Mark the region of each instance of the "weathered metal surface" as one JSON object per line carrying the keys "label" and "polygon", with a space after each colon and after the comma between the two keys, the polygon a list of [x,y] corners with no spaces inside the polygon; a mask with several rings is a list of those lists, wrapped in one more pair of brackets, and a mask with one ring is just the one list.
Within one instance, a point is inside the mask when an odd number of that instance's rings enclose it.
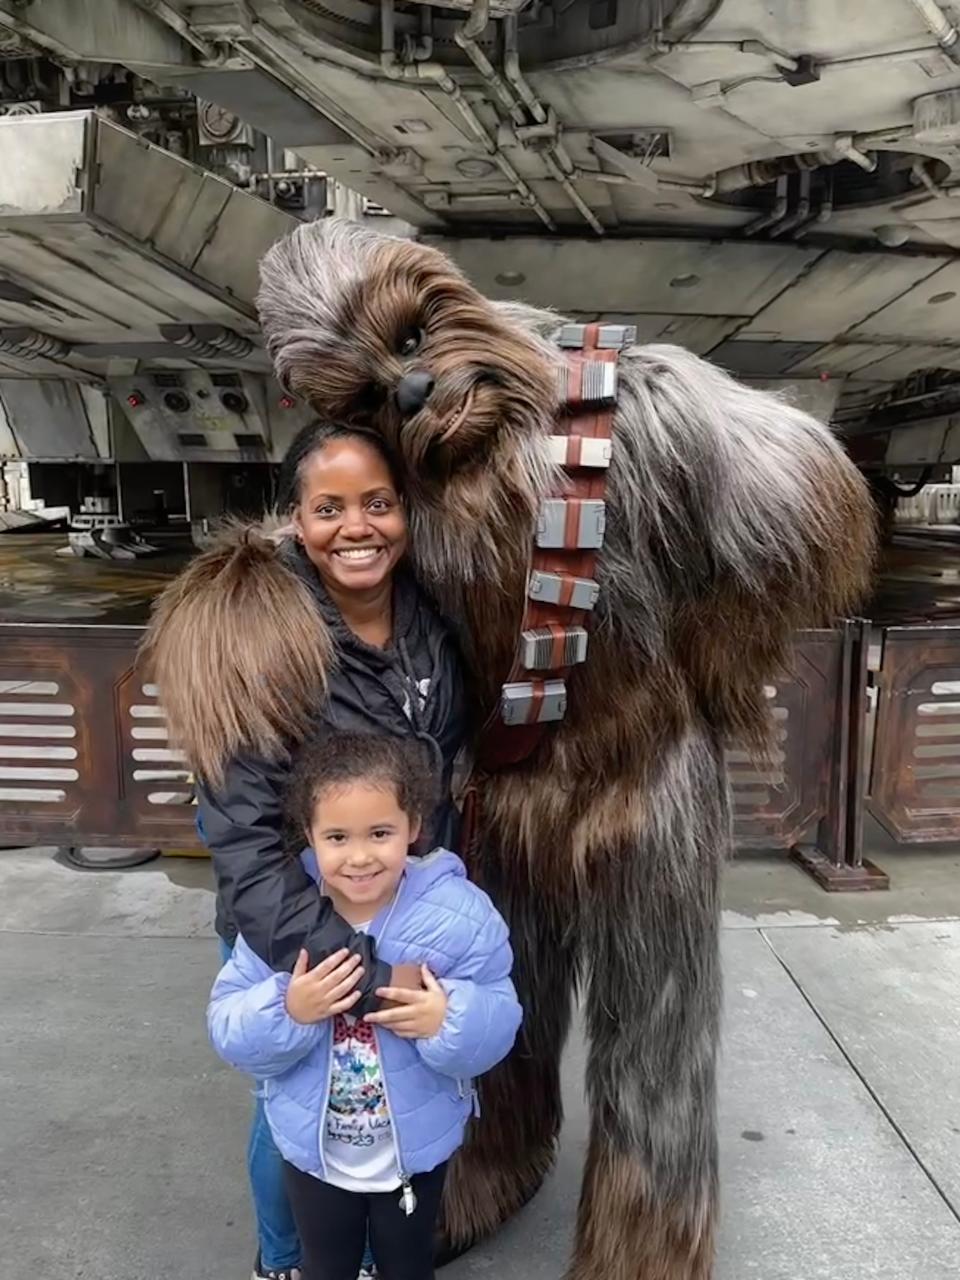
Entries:
{"label": "weathered metal surface", "polygon": [[[170,743],[156,691],[135,664],[143,627],[0,624],[0,842],[65,842],[104,845],[151,844],[180,848],[194,844],[190,775]],[[867,632],[861,624],[848,623],[838,630],[799,633],[794,647],[791,672],[765,690],[775,724],[768,758],[758,762],[743,747],[731,746],[727,756],[738,848],[801,849],[803,864],[829,889],[885,887],[885,878],[861,858]],[[892,628],[886,632],[869,811],[898,839],[918,843],[960,838],[960,629],[956,628]]]}
{"label": "weathered metal surface", "polygon": [[[111,845],[144,842],[179,846],[193,842],[189,782],[183,766],[171,749],[156,691],[134,666],[142,627],[69,627],[0,624],[0,839]],[[828,822],[836,795],[836,749],[842,693],[844,640],[840,632],[811,632],[797,638],[794,675],[768,690],[777,729],[769,763],[756,765],[745,751],[731,750],[729,764],[735,807],[737,843],[743,847],[790,848],[804,835]],[[831,835],[824,842],[832,848],[837,842]]]}
{"label": "weathered metal surface", "polygon": [[731,746],[727,758],[734,808],[736,846],[743,848],[789,849],[833,819],[835,829],[824,838],[835,849],[840,839],[836,816],[838,778],[836,772],[844,691],[844,633],[840,631],[812,631],[799,633],[793,649],[792,670],[779,681],[764,688],[774,720],[773,740],[766,761],[754,759],[750,751],[741,746]]}
{"label": "weathered metal surface", "polygon": [[178,754],[170,748],[162,710],[157,706],[155,689],[145,682],[135,666],[136,647],[142,633],[139,628],[0,626],[0,843],[62,843],[100,845],[145,844],[174,847],[196,844],[189,776]]}
{"label": "weathered metal surface", "polygon": [[872,775],[868,806],[870,812],[897,841],[922,844],[960,839],[960,626],[894,627],[885,630],[878,683],[879,694]]}
{"label": "weathered metal surface", "polygon": [[78,459],[92,461],[109,457],[111,453],[107,403],[103,395],[96,389],[71,381],[0,378],[0,417],[7,429],[0,441],[0,458],[17,458],[31,460],[56,459]]}
{"label": "weathered metal surface", "polygon": [[[0,119],[0,327],[27,325],[75,348],[67,357],[42,363],[0,356],[0,371],[104,374],[109,355],[122,356],[125,344],[163,343],[162,325],[216,322],[257,341],[258,332],[254,314],[257,262],[269,246],[295,224],[294,217],[91,112],[65,112]],[[169,343],[169,356],[189,366],[191,357]],[[241,358],[227,361],[228,367],[260,367]],[[103,352],[77,350],[85,344],[102,344]]]}
{"label": "weathered metal surface", "polygon": [[296,432],[306,425],[312,415],[308,407],[285,398],[273,379],[240,373],[219,374],[200,369],[143,373],[131,377],[110,379],[108,384],[115,397],[118,409],[128,420],[149,458],[156,460],[199,462],[281,461]]}

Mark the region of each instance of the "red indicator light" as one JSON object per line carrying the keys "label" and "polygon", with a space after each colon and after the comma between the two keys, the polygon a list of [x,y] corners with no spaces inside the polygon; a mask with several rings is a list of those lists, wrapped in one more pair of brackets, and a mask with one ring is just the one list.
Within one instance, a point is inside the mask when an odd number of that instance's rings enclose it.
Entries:
{"label": "red indicator light", "polygon": [[127,396],[127,403],[132,408],[137,408],[144,404],[144,398],[137,390]]}
{"label": "red indicator light", "polygon": [[285,395],[280,398],[279,404],[282,409],[290,409],[296,406],[294,398],[288,395]]}

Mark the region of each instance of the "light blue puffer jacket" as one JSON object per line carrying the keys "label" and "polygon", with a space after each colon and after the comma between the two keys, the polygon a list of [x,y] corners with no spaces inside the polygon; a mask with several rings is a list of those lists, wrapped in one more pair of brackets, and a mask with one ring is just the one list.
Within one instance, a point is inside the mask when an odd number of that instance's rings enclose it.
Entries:
{"label": "light blue puffer jacket", "polygon": [[[475,1099],[473,1080],[503,1059],[513,1044],[523,1015],[510,976],[513,960],[505,923],[486,894],[467,880],[463,862],[452,852],[441,850],[409,863],[394,903],[378,915],[370,927],[380,957],[391,964],[424,962],[435,974],[448,996],[447,1018],[436,1037],[407,1041],[380,1027],[376,1032],[402,1179],[430,1171],[457,1151]],[[229,1065],[265,1081],[265,1113],[282,1156],[300,1170],[323,1178],[323,1123],[327,1106],[332,1045],[330,1021],[304,1026],[289,1017],[284,1004],[291,975],[274,973],[240,938],[215,983],[208,1007],[208,1026],[215,1049]],[[308,872],[317,877],[313,853],[303,856]]]}

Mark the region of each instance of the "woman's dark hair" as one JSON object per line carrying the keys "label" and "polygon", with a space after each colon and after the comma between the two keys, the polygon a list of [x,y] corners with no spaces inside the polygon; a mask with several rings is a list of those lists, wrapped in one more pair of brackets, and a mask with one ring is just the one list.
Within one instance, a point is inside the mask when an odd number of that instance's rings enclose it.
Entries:
{"label": "woman's dark hair", "polygon": [[301,748],[287,785],[284,800],[284,819],[292,848],[300,849],[304,833],[309,831],[318,802],[325,791],[359,782],[371,783],[394,789],[399,807],[412,819],[428,815],[436,801],[436,781],[426,747],[415,738],[396,738],[390,736],[325,730]]}
{"label": "woman's dark hair", "polygon": [[367,444],[378,452],[388,467],[395,486],[400,492],[399,471],[396,460],[381,437],[373,430],[347,424],[317,421],[301,429],[289,446],[281,462],[277,482],[277,510],[285,516],[299,503],[304,465],[312,455],[322,450],[333,441],[343,439],[355,439]]}

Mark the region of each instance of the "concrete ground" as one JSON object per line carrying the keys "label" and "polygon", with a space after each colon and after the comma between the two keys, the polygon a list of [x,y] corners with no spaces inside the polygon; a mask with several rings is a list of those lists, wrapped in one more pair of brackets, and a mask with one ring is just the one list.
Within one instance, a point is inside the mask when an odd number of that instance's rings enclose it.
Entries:
{"label": "concrete ground", "polygon": [[[886,853],[881,858],[895,885],[888,895],[827,896],[780,858],[744,858],[727,872],[724,953],[727,1000],[721,1097],[723,1215],[716,1280],[946,1280],[960,1272],[960,855]],[[253,1249],[243,1165],[249,1098],[245,1081],[216,1062],[205,1041],[201,1014],[216,964],[208,863],[168,858],[127,873],[84,873],[56,864],[49,850],[0,851],[0,1011],[0,1238],[10,1274],[53,1280],[155,1280],[182,1276],[245,1280]],[[557,1170],[530,1207],[490,1242],[446,1269],[445,1280],[559,1280],[567,1253],[587,1132],[581,1081],[585,1048],[577,1036],[565,1060],[568,1115]]]}

